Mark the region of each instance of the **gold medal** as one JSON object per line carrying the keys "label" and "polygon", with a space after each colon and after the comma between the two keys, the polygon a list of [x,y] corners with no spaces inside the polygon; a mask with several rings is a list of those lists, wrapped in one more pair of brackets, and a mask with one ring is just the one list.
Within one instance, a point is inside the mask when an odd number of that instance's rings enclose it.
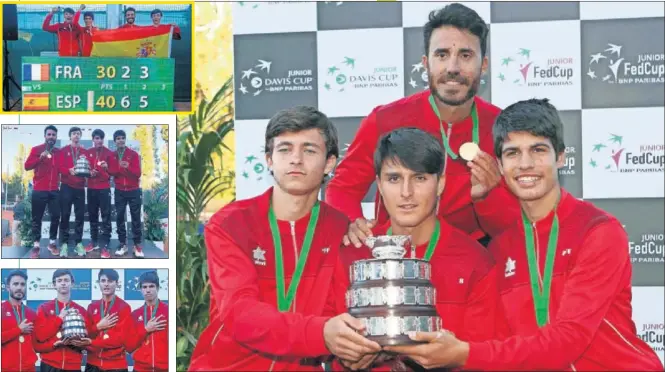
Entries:
{"label": "gold medal", "polygon": [[62,334],[63,333],[59,332],[56,334],[57,338],[61,339],[62,338]]}
{"label": "gold medal", "polygon": [[98,164],[97,165],[99,166],[103,163],[100,161],[96,163]]}
{"label": "gold medal", "polygon": [[459,149],[459,153],[460,155],[464,160],[471,161],[475,158],[478,153],[480,149],[479,149],[478,145],[472,142],[467,142],[462,145]]}
{"label": "gold medal", "polygon": [[47,158],[50,158],[48,159],[52,158],[52,156],[49,152],[49,154],[47,154]]}
{"label": "gold medal", "polygon": [[23,335],[20,335],[19,337],[19,341],[20,343],[24,343],[25,339]]}
{"label": "gold medal", "polygon": [[108,339],[109,337],[109,335],[108,334],[104,334],[103,339]]}

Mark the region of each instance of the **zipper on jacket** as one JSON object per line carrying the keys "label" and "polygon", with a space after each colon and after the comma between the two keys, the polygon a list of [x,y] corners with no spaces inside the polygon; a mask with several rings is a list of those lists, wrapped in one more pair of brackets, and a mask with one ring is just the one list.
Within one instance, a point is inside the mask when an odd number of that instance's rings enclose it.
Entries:
{"label": "zipper on jacket", "polygon": [[65,349],[63,349],[62,352],[62,365],[61,369],[64,370],[65,368]]}
{"label": "zipper on jacket", "polygon": [[[298,259],[298,253],[296,237],[295,226],[295,222],[291,220],[290,224],[291,228],[291,232],[293,245],[295,261],[295,265],[294,268],[297,267]],[[293,305],[292,311],[295,313],[296,309],[297,294],[298,293],[294,294]]]}
{"label": "zipper on jacket", "polygon": [[571,370],[576,372],[577,370],[575,368],[573,363],[570,364]]}
{"label": "zipper on jacket", "polygon": [[642,355],[644,355],[644,353],[627,340],[614,326],[614,325],[605,318],[602,320],[609,325],[612,329],[624,342],[630,346],[636,351]]}
{"label": "zipper on jacket", "polygon": [[155,369],[155,359],[154,342],[154,332],[149,336],[151,337],[152,361],[152,366],[153,372]]}
{"label": "zipper on jacket", "polygon": [[[23,371],[22,370],[22,347],[23,343],[19,342],[19,372]],[[20,337],[23,335],[21,334],[19,337]]]}

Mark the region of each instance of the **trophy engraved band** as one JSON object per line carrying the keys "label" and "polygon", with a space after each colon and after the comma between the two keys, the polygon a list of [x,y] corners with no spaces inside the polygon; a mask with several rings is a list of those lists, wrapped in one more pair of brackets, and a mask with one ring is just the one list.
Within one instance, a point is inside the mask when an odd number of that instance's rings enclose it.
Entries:
{"label": "trophy engraved band", "polygon": [[71,308],[67,310],[62,326],[62,334],[65,339],[78,339],[87,337],[88,334],[83,316],[75,308]]}
{"label": "trophy engraved band", "polygon": [[428,261],[412,258],[403,258],[412,243],[409,236],[379,236],[368,238],[366,245],[372,248],[373,259],[360,260],[353,263],[350,268],[351,285],[346,294],[346,303],[351,315],[363,321],[367,330],[367,337],[383,346],[388,345],[402,345],[419,343],[408,338],[408,332],[435,332],[441,330],[441,321],[436,311],[436,291],[430,280],[431,276],[431,267]]}

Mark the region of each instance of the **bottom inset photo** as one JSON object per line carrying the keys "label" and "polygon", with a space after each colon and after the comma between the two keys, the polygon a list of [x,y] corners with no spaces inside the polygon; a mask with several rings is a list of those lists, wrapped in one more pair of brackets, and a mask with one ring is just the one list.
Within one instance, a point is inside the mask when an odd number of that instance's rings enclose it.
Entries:
{"label": "bottom inset photo", "polygon": [[168,327],[168,269],[76,269],[55,268],[51,269],[2,269],[2,371],[168,371],[169,340]]}

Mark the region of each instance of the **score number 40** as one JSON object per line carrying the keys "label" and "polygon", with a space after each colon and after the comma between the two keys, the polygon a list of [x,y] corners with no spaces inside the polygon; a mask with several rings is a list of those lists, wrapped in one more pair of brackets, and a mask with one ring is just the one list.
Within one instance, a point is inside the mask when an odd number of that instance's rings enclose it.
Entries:
{"label": "score number 40", "polygon": [[[116,98],[113,96],[105,96],[101,95],[97,100],[95,104],[98,107],[103,108],[112,109],[116,107]],[[131,104],[130,97],[128,96],[123,96],[120,100],[120,106],[125,109],[130,108]],[[148,107],[148,96],[140,96],[139,103],[139,108],[144,108]]]}
{"label": "score number 40", "polygon": [[[107,78],[112,79],[116,77],[116,70],[115,66],[97,66],[97,79],[103,79]],[[122,79],[130,79],[131,70],[129,66],[121,66],[122,74],[120,75]],[[149,78],[149,71],[147,66],[141,66],[140,68],[141,72],[140,79],[145,79]]]}

